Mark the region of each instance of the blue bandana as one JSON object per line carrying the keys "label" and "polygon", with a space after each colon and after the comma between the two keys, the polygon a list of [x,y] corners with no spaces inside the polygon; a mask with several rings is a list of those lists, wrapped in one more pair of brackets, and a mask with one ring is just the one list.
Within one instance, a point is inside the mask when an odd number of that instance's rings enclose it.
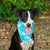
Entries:
{"label": "blue bandana", "polygon": [[31,33],[28,34],[26,31],[25,27],[24,26],[21,21],[21,20],[20,18],[17,24],[17,26],[20,38],[23,42],[28,43],[28,42],[32,36],[34,29],[34,21],[31,28]]}

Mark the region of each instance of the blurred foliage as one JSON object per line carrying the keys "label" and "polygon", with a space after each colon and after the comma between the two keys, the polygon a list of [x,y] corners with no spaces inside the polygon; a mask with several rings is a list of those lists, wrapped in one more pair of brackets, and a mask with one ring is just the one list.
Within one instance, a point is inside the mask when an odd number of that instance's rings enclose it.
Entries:
{"label": "blurred foliage", "polygon": [[14,15],[14,10],[17,9],[25,9],[36,8],[40,8],[41,13],[43,10],[46,10],[46,8],[50,9],[49,6],[48,2],[45,2],[45,0],[0,0],[0,20],[6,20],[11,21],[15,21],[16,19]]}

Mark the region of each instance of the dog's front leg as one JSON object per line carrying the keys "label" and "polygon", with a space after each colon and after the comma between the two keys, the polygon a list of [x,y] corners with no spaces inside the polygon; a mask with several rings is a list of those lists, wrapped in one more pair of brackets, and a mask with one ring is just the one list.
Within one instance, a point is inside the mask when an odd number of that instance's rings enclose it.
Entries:
{"label": "dog's front leg", "polygon": [[[34,50],[34,42],[31,48],[31,50]],[[33,42],[34,40],[34,32],[32,36]]]}
{"label": "dog's front leg", "polygon": [[28,50],[29,49],[28,42],[27,44],[23,42],[21,42],[21,44],[22,50]]}

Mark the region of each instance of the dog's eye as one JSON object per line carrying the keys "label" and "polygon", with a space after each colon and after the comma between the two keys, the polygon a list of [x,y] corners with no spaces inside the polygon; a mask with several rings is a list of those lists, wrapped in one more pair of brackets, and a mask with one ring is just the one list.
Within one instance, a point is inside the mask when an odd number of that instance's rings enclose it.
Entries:
{"label": "dog's eye", "polygon": [[27,16],[26,14],[25,16]]}
{"label": "dog's eye", "polygon": [[30,17],[33,19],[33,16]]}
{"label": "dog's eye", "polygon": [[24,16],[23,19],[25,19]]}
{"label": "dog's eye", "polygon": [[32,15],[31,17],[33,17]]}

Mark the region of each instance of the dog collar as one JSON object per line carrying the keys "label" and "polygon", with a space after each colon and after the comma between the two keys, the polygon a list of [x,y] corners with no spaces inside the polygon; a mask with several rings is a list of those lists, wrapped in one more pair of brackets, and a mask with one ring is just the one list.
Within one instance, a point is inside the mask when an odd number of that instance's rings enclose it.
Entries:
{"label": "dog collar", "polygon": [[17,23],[18,32],[21,40],[26,43],[28,43],[28,42],[32,36],[34,29],[34,21],[31,28],[31,33],[28,34],[26,31],[25,27],[24,26],[21,21],[21,19],[19,19],[19,21]]}

